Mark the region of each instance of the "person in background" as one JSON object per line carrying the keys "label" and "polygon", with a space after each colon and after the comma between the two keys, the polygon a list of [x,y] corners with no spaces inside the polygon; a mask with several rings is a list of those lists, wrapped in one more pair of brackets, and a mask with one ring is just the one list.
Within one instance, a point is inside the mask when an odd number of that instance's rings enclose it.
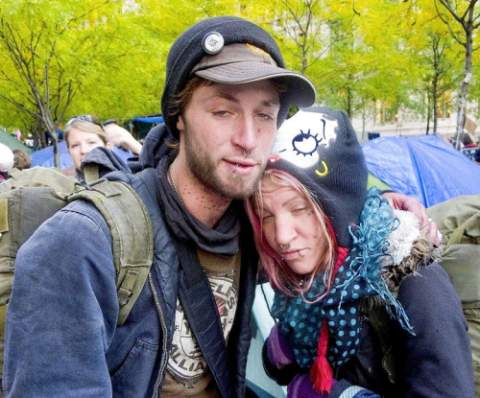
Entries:
{"label": "person in background", "polygon": [[102,126],[97,120],[97,119],[90,115],[73,116],[65,125],[64,130],[65,143],[67,144],[67,148],[73,163],[73,167],[63,170],[64,174],[75,176],[78,180],[83,180],[83,175],[81,169],[81,164],[88,152],[97,147],[107,147],[108,145],[106,136]]}
{"label": "person in background", "polygon": [[9,178],[9,173],[12,168],[13,168],[14,162],[14,155],[12,151],[9,147],[4,144],[0,143],[0,182],[4,181],[4,180]]}
{"label": "person in background", "polygon": [[34,148],[35,144],[35,141],[31,133],[28,133],[26,138],[24,142],[25,145],[31,148]]}
{"label": "person in background", "polygon": [[64,135],[68,150],[73,162],[76,171],[80,173],[80,166],[87,153],[96,147],[106,147],[108,143],[104,129],[96,119],[90,115],[82,115],[71,118],[65,125]]}
{"label": "person in background", "polygon": [[246,204],[262,266],[275,292],[272,312],[277,321],[264,347],[263,358],[267,373],[281,384],[288,384],[288,398],[395,397],[453,398],[474,396],[472,361],[466,325],[459,299],[445,271],[433,258],[433,244],[412,213],[393,209],[377,189],[367,190],[367,169],[362,150],[347,117],[344,113],[321,107],[317,112],[301,112],[284,123],[279,132],[274,150],[277,155],[271,158],[256,193]]}
{"label": "person in background", "polygon": [[19,170],[27,169],[31,167],[31,159],[29,155],[20,149],[15,149],[13,150],[14,158],[14,168],[18,169]]}
{"label": "person in background", "polygon": [[71,118],[65,125],[64,131],[66,144],[73,161],[75,170],[78,176],[80,172],[81,163],[88,152],[97,147],[104,147],[111,148],[115,145],[131,151],[134,155],[138,155],[141,149],[141,144],[125,129],[119,126],[115,123],[109,123],[104,126],[97,119],[90,115],[82,115]]}
{"label": "person in background", "polygon": [[18,141],[22,141],[22,135],[21,130],[17,128],[18,129],[14,129],[13,133],[15,137]]}
{"label": "person in background", "polygon": [[142,144],[134,138],[132,134],[127,130],[119,125],[114,121],[106,121],[103,125],[107,140],[108,144],[110,145],[119,147],[131,152],[133,155],[138,156],[142,148]]}

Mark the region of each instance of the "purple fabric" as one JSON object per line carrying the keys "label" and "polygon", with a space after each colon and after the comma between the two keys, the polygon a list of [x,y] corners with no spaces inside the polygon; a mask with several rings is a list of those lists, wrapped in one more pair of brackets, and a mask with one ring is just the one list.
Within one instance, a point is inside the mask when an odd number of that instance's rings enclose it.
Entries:
{"label": "purple fabric", "polygon": [[267,354],[270,361],[276,368],[280,369],[294,362],[294,356],[292,351],[288,343],[287,339],[280,331],[279,325],[277,323],[272,329],[269,336],[267,340]]}
{"label": "purple fabric", "polygon": [[[298,374],[291,382],[288,386],[287,398],[329,398],[329,393],[325,394],[319,393],[314,390],[308,374]],[[335,381],[332,382],[335,383]]]}

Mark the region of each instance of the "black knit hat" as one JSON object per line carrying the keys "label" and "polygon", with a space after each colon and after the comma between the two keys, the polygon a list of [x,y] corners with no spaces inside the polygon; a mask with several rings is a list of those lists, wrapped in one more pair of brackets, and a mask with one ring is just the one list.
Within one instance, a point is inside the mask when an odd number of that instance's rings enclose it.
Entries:
{"label": "black knit hat", "polygon": [[336,234],[336,238],[339,245],[345,247],[350,247],[351,241],[348,231],[349,225],[358,223],[358,219],[366,197],[368,172],[362,149],[358,142],[354,129],[345,113],[327,108],[316,107],[299,112],[283,123],[279,130],[273,151],[274,155],[268,163],[267,168],[284,170],[296,178],[312,192],[314,198],[330,219]]}
{"label": "black knit hat", "polygon": [[[167,127],[174,136],[178,136],[176,125],[178,115],[172,115],[176,110],[172,108],[172,99],[181,92],[194,74],[215,82],[230,84],[241,84],[273,78],[278,78],[286,84],[286,92],[281,94],[281,106],[278,118],[280,124],[286,116],[290,104],[294,103],[300,106],[309,106],[313,104],[315,97],[315,91],[313,85],[304,77],[294,72],[284,69],[284,63],[279,48],[271,36],[263,29],[251,22],[237,17],[225,16],[205,19],[194,25],[182,34],[174,43],[169,52],[167,63],[166,77],[162,101],[162,111]],[[248,44],[253,49],[252,54],[256,53],[260,60],[244,59],[240,58],[245,54],[233,54],[239,52],[230,50],[228,56],[222,56],[223,50],[228,49],[229,45],[241,43]],[[208,68],[216,68],[217,74],[208,73]],[[250,75],[256,70],[256,76]],[[243,73],[234,74],[235,70]],[[222,74],[220,68],[225,68]],[[216,62],[210,62],[211,58]],[[223,75],[225,79],[219,79]],[[199,62],[202,67],[198,68]],[[235,59],[231,58],[236,55]]]}

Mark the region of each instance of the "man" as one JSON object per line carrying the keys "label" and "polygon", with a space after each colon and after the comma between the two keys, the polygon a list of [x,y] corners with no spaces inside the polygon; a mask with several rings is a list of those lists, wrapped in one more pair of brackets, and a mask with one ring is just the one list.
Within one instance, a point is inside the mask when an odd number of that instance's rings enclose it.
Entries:
{"label": "man", "polygon": [[[314,87],[306,78],[285,69],[279,49],[268,33],[250,22],[234,17],[220,17],[203,20],[181,35],[170,50],[162,106],[167,128],[158,129],[146,140],[141,158],[143,165],[156,167],[156,180],[148,186],[132,176],[126,178],[138,191],[147,190],[154,192],[155,200],[147,204],[154,228],[155,258],[149,278],[125,324],[116,327],[119,310],[109,230],[105,221],[93,207],[83,202],[76,202],[66,207],[40,227],[18,253],[15,284],[9,308],[3,385],[7,396],[61,397],[142,396],[183,397],[240,397],[245,395],[245,367],[250,338],[249,323],[254,291],[257,259],[249,239],[241,239],[239,204],[235,201],[251,194],[264,168],[278,126],[284,118],[290,104],[309,107],[315,99]],[[166,150],[165,137],[179,142],[175,151]],[[207,276],[209,288],[201,290]]]}
{"label": "man", "polygon": [[[70,204],[41,226],[18,253],[15,281],[8,313],[3,387],[7,396],[34,397],[184,397],[243,397],[245,393],[245,368],[250,339],[250,311],[255,290],[257,257],[251,242],[248,227],[242,224],[240,199],[250,195],[262,173],[278,126],[285,118],[289,105],[308,106],[314,102],[314,88],[306,78],[284,68],[280,51],[271,36],[253,23],[234,17],[216,17],[199,22],[180,36],[170,50],[162,106],[166,126],[154,130],[145,141],[140,158],[143,171],[137,175],[118,175],[114,178],[129,182],[144,199],[152,220],[155,249],[154,262],[147,281],[124,325],[116,326],[119,310],[112,253],[112,241],[106,222],[92,206],[82,202]],[[156,171],[152,180],[145,177],[152,168]]]}

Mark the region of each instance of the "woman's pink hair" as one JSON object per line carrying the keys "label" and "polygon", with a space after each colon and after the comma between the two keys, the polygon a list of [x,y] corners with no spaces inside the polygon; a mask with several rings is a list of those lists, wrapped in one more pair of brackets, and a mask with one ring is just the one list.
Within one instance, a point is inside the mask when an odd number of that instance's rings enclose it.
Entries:
{"label": "woman's pink hair", "polygon": [[[318,203],[313,199],[312,195],[300,181],[286,172],[278,169],[267,169],[260,181],[256,193],[246,201],[246,211],[252,226],[255,242],[260,259],[261,265],[266,273],[269,280],[273,287],[288,295],[304,295],[310,288],[315,278],[319,272],[324,272],[324,282],[326,289],[323,294],[315,299],[316,302],[325,296],[332,284],[336,253],[336,244],[334,232],[330,222]],[[264,235],[262,223],[263,203],[263,183],[268,178],[273,184],[279,187],[290,187],[306,198],[308,202],[312,207],[325,237],[325,244],[326,250],[319,263],[307,279],[293,272],[281,257],[268,243]]]}

